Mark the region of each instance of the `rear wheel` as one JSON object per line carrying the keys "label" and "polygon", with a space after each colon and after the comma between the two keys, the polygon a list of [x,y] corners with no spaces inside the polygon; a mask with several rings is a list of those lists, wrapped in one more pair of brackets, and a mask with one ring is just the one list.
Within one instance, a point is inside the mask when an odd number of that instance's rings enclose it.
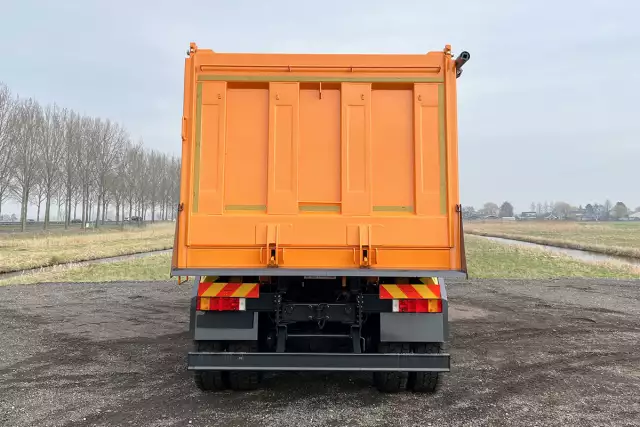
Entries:
{"label": "rear wheel", "polygon": [[[377,389],[382,392],[393,393],[405,390],[408,384],[409,374],[408,372],[374,372],[374,383]],[[380,343],[378,347],[378,353],[411,353],[411,348],[410,344],[404,343]]]}
{"label": "rear wheel", "polygon": [[[437,389],[439,382],[439,372],[413,372],[409,374],[408,388],[415,392],[434,393]],[[441,343],[420,343],[412,345],[413,352],[421,354],[436,353],[440,353],[441,349]]]}
{"label": "rear wheel", "polygon": [[[203,391],[211,391],[224,390],[226,386],[223,375],[225,374],[220,371],[194,371],[194,380],[197,387]],[[219,352],[223,350],[222,343],[213,341],[196,341],[195,346],[197,352]]]}
{"label": "rear wheel", "polygon": [[[229,385],[231,389],[240,391],[253,390],[257,388],[261,380],[261,376],[259,372],[251,371],[230,371],[228,374]],[[258,345],[256,341],[239,341],[235,342],[230,342],[228,346],[228,352],[245,352],[249,353],[258,351]]]}

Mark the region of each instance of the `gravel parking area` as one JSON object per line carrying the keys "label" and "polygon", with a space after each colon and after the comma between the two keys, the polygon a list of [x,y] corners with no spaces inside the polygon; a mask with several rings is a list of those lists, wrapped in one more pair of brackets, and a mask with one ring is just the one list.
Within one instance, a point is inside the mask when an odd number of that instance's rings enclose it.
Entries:
{"label": "gravel parking area", "polygon": [[260,390],[248,393],[226,392],[206,394],[196,389],[186,368],[186,354],[192,346],[187,330],[190,288],[165,282],[24,285],[0,287],[0,426],[370,426],[581,425],[640,426],[640,281],[559,279],[555,280],[474,280],[449,284],[452,368],[437,395],[405,393],[389,395],[374,390],[369,374],[286,373],[267,376]]}

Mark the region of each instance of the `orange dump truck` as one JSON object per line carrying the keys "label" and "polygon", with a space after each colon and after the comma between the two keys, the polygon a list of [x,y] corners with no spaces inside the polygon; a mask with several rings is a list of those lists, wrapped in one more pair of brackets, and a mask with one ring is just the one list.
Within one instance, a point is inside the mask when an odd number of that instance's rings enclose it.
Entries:
{"label": "orange dump truck", "polygon": [[196,348],[188,356],[188,368],[193,371],[200,389],[254,389],[265,371],[369,371],[380,391],[435,391],[439,373],[449,371],[449,356],[441,349],[447,338],[447,300],[444,278],[466,276],[458,182],[456,80],[470,55],[464,51],[454,59],[449,45],[442,51],[411,55],[251,54],[218,53],[191,45],[185,64],[184,111],[182,122],[182,163],[179,212],[172,264],[172,276],[194,276],[190,327]]}

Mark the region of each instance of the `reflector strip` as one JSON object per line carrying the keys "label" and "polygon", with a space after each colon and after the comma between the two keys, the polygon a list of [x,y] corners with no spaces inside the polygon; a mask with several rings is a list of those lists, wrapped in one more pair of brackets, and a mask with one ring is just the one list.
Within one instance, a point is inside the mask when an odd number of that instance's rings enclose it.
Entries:
{"label": "reflector strip", "polygon": [[380,299],[441,299],[440,286],[437,284],[381,284],[379,290],[379,295]]}
{"label": "reflector strip", "polygon": [[248,298],[259,298],[259,283],[213,283],[203,282],[199,284],[198,291],[198,296],[203,297],[225,297]]}
{"label": "reflector strip", "polygon": [[259,295],[258,288],[259,290],[258,284],[246,283],[242,283],[237,289],[231,296],[236,297],[241,297],[257,298]]}

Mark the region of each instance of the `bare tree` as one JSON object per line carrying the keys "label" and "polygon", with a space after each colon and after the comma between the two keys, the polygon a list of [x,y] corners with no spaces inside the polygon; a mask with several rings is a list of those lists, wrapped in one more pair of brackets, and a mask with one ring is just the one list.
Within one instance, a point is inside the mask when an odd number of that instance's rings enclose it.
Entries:
{"label": "bare tree", "polygon": [[499,216],[503,218],[506,217],[513,217],[514,215],[514,209],[512,205],[512,204],[507,201],[506,201],[500,206],[499,211]]}
{"label": "bare tree", "polygon": [[627,207],[623,202],[619,201],[614,206],[612,210],[613,212],[613,216],[618,220],[622,218],[628,217],[629,213],[629,209]]}
{"label": "bare tree", "polygon": [[175,219],[177,216],[177,210],[180,199],[180,185],[181,163],[181,159],[173,157],[171,167],[172,184],[171,186],[172,188],[171,194],[172,200],[171,219]]}
{"label": "bare tree", "polygon": [[56,187],[54,190],[54,197],[56,201],[57,212],[56,215],[56,222],[64,222],[64,218],[66,218],[66,199],[64,191],[64,183],[62,179],[59,179]]}
{"label": "bare tree", "polygon": [[151,210],[151,221],[155,223],[156,206],[161,203],[161,191],[162,177],[164,173],[164,156],[156,151],[154,150],[149,153],[147,165],[149,179],[147,183],[149,203]]}
{"label": "bare tree", "polygon": [[12,193],[21,204],[21,230],[26,231],[27,215],[27,211],[29,200],[29,194],[33,187],[39,173],[38,168],[39,149],[42,137],[42,110],[39,104],[35,101],[31,99],[19,101],[16,109],[14,130],[15,128],[15,136],[18,147],[16,151],[15,166],[15,186]]}
{"label": "bare tree", "polygon": [[143,220],[147,219],[146,218],[147,205],[149,201],[149,180],[145,178],[149,172],[149,152],[141,151],[137,157],[136,180],[136,185],[138,201],[138,215]]}
{"label": "bare tree", "polygon": [[40,217],[42,204],[46,199],[46,192],[42,175],[43,163],[39,157],[36,164],[36,169],[38,172],[34,177],[32,188],[29,195],[29,203],[37,207],[36,221],[40,223]]}
{"label": "bare tree", "polygon": [[125,178],[124,182],[125,188],[125,198],[128,204],[129,209],[128,214],[129,220],[133,215],[134,205],[137,201],[138,194],[137,187],[140,181],[139,176],[142,172],[138,169],[143,166],[140,158],[143,156],[143,151],[142,140],[135,145],[130,145],[125,154],[126,158],[125,163]]}
{"label": "bare tree", "polygon": [[118,160],[121,154],[127,140],[126,132],[118,125],[108,120],[105,122],[96,122],[95,133],[96,138],[93,147],[94,159],[97,196],[95,228],[97,228],[99,223],[101,203],[105,198],[108,191],[107,184],[107,180],[109,175],[115,172]]}
{"label": "bare tree", "polygon": [[498,215],[499,211],[499,206],[496,204],[492,202],[488,202],[484,204],[483,209],[482,211],[484,215],[494,215],[492,216]]}
{"label": "bare tree", "polygon": [[82,218],[82,228],[85,228],[90,216],[94,177],[94,160],[92,150],[93,143],[98,137],[99,120],[88,117],[82,117],[79,124],[79,133],[78,146],[75,152],[78,175],[77,174],[78,185],[81,195],[82,210],[81,214]]}
{"label": "bare tree", "polygon": [[61,167],[65,198],[65,203],[66,207],[65,212],[65,228],[69,227],[71,221],[72,201],[74,209],[74,219],[76,219],[76,210],[78,202],[80,198],[76,191],[79,187],[78,161],[80,157],[78,151],[81,147],[80,121],[80,117],[72,111],[63,110],[62,114],[63,130],[63,155]]}
{"label": "bare tree", "polygon": [[608,198],[603,205],[604,211],[604,219],[609,219],[611,212],[613,206],[611,201]]}
{"label": "bare tree", "polygon": [[95,227],[106,220],[110,208],[115,207],[117,221],[124,220],[127,208],[131,218],[134,212],[141,218],[150,217],[151,221],[175,218],[179,194],[180,159],[154,151],[147,151],[141,144],[129,144],[127,133],[119,124],[93,117],[82,116],[70,110],[62,109],[53,104],[42,107],[34,100],[14,99],[6,86],[0,83],[0,215],[6,197],[13,197],[21,204],[22,229],[26,229],[27,213],[30,202],[37,207],[37,219],[40,220],[44,202],[44,229],[50,227],[52,204],[57,207],[57,220],[64,218],[65,227],[78,217],[77,207],[81,205],[82,226],[95,218]]}
{"label": "bare tree", "polygon": [[[132,159],[131,152],[135,149],[131,142],[127,141],[118,160],[115,170],[113,184],[111,190],[113,199],[115,203],[116,217],[116,223],[118,223],[121,219],[124,226],[125,218],[125,205],[128,200],[130,206],[132,205],[134,192],[132,187],[130,187],[132,180],[127,174],[129,173],[129,165]],[[129,217],[132,216],[130,212]]]}
{"label": "bare tree", "polygon": [[561,219],[566,219],[568,216],[571,210],[571,205],[565,202],[559,201],[554,204],[553,213],[559,217]]}
{"label": "bare tree", "polygon": [[9,196],[9,189],[12,183],[12,172],[16,149],[15,139],[12,134],[15,101],[12,96],[7,86],[0,82],[0,215],[2,212],[2,205]]}
{"label": "bare tree", "polygon": [[40,151],[42,164],[41,185],[44,195],[45,206],[44,229],[47,229],[50,221],[50,207],[54,191],[62,177],[61,170],[61,165],[64,154],[64,124],[62,116],[56,104],[52,106],[47,106],[44,111],[43,137]]}

